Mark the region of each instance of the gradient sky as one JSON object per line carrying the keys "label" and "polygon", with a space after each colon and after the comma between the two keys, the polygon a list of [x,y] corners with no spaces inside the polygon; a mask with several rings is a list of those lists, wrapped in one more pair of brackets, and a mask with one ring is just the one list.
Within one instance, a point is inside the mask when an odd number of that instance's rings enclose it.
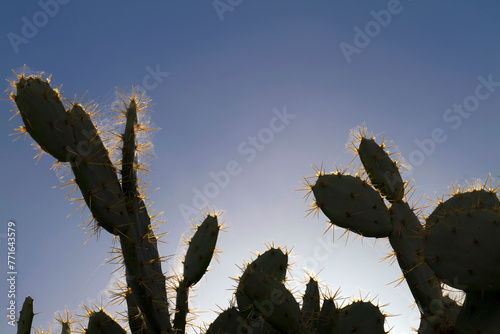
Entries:
{"label": "gradient sky", "polygon": [[[97,101],[104,115],[100,123],[109,123],[109,111],[117,99],[116,87],[130,93],[132,86],[141,85],[153,102],[151,120],[161,129],[153,134],[156,159],[150,160],[151,184],[153,206],[165,221],[160,231],[169,232],[160,248],[161,255],[178,256],[163,267],[165,271],[179,267],[183,234],[189,234],[190,220],[202,217],[196,194],[205,192],[209,206],[222,211],[229,230],[220,234],[218,246],[223,252],[198,287],[191,305],[201,312],[196,324],[213,321],[216,309],[228,307],[240,266],[266,250],[266,243],[287,246],[291,251],[291,270],[298,295],[304,290],[305,272],[318,273],[322,285],[348,298],[370,295],[385,305],[384,312],[399,315],[387,319],[395,334],[409,334],[411,326],[418,326],[418,312],[411,308],[413,299],[405,283],[396,288],[391,283],[402,274],[397,266],[377,262],[389,252],[382,242],[373,247],[374,239],[343,238],[332,243],[332,233],[323,234],[327,227],[325,216],[303,218],[312,199],[303,200],[301,180],[314,173],[311,163],[333,171],[336,164],[346,167],[354,156],[345,152],[350,130],[364,124],[378,138],[392,140],[411,168],[403,177],[417,186],[412,203],[424,196],[442,196],[452,184],[492,175],[493,182],[499,181],[500,103],[500,4],[496,1],[465,1],[443,2],[419,1],[233,1],[231,7],[228,1],[151,1],[145,2],[44,0],[38,1],[6,1],[0,15],[1,77],[12,80],[25,63],[32,73],[52,73],[52,84],[63,85],[64,98],[86,95],[82,101]],[[105,263],[111,249],[111,238],[106,232],[88,241],[79,224],[87,219],[88,211],[67,216],[77,207],[64,200],[68,191],[52,188],[62,183],[51,169],[54,159],[46,154],[36,165],[29,139],[12,142],[14,129],[23,123],[18,116],[9,122],[14,104],[2,100],[1,144],[4,195],[1,204],[1,269],[6,277],[7,221],[16,221],[16,291],[19,308],[27,295],[34,297],[35,327],[47,329],[56,311],[68,310],[82,315],[81,303],[107,303],[110,295],[102,293],[114,283],[114,265]],[[240,167],[230,180],[207,195],[210,182],[233,161]],[[2,312],[6,313],[8,287],[4,278],[0,284]],[[2,314],[1,333],[14,333]],[[273,118],[286,112],[290,116],[281,123]],[[181,208],[191,207],[197,215],[183,214]],[[419,204],[423,206],[433,204],[424,198]],[[214,3],[227,9],[217,11]],[[335,240],[343,233],[336,229]]]}

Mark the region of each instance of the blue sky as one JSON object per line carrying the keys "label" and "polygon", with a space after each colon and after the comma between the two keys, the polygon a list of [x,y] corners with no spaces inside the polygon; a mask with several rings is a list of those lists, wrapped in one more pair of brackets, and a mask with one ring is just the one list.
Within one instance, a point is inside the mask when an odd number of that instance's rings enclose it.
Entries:
{"label": "blue sky", "polygon": [[[197,194],[204,194],[209,206],[222,211],[229,230],[219,236],[220,258],[198,287],[191,305],[200,311],[196,324],[213,321],[216,309],[228,307],[239,266],[267,248],[265,242],[291,247],[293,280],[301,293],[304,289],[305,269],[318,274],[322,284],[348,298],[372,293],[388,313],[400,314],[387,320],[394,333],[407,334],[418,322],[418,312],[409,308],[414,300],[404,284],[396,288],[390,283],[400,277],[399,267],[377,262],[390,251],[380,243],[373,247],[373,239],[332,241],[331,233],[323,234],[327,226],[325,216],[303,218],[312,198],[304,202],[301,181],[314,172],[310,164],[323,165],[326,171],[334,170],[336,165],[347,166],[353,156],[345,152],[350,130],[365,123],[369,131],[393,141],[412,169],[403,176],[418,187],[412,199],[446,193],[449,185],[492,175],[494,183],[499,179],[500,105],[500,5],[495,1],[468,2],[390,1],[208,1],[163,2],[95,1],[44,0],[5,3],[0,15],[1,77],[12,80],[25,64],[31,71],[52,74],[52,83],[62,86],[65,98],[81,97],[98,103],[104,115],[99,122],[109,124],[109,111],[117,99],[115,86],[127,92],[139,84],[153,100],[151,120],[161,129],[152,136],[157,159],[150,160],[151,182],[153,206],[165,221],[160,232],[169,232],[160,248],[161,255],[182,256],[182,235],[188,233],[191,220],[202,216],[183,213],[186,206],[199,213]],[[12,104],[2,100],[3,117],[2,128],[3,183],[1,250],[7,254],[7,222],[16,222],[16,300],[19,306],[28,294],[34,298],[36,316],[33,327],[47,329],[55,311],[69,310],[82,315],[81,303],[105,303],[110,296],[102,293],[114,282],[113,265],[105,263],[111,249],[111,237],[105,233],[88,241],[79,224],[86,220],[88,211],[67,216],[77,207],[64,200],[68,191],[53,188],[61,183],[50,167],[55,160],[46,154],[37,164],[28,139],[12,142],[14,129],[23,123],[18,116],[10,121]],[[237,167],[227,182],[215,186],[214,176],[228,169]],[[5,278],[0,285],[3,313],[9,302]],[[2,333],[15,332],[2,320]],[[6,255],[2,255],[2,269],[7,277]],[[179,258],[169,264],[177,269]],[[424,198],[419,204],[432,204]],[[336,240],[343,230],[336,230]]]}

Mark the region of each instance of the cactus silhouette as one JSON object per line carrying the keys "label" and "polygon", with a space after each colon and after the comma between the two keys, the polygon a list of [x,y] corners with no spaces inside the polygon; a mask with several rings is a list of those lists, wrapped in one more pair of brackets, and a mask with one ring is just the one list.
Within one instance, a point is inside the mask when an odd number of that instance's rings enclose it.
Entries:
{"label": "cactus silhouette", "polygon": [[[396,259],[421,314],[419,333],[500,333],[499,265],[500,261],[500,246],[496,241],[500,236],[500,202],[497,195],[499,188],[478,181],[467,188],[454,188],[449,199],[438,201],[437,206],[428,217],[422,217],[426,224],[420,222],[418,209],[410,207],[406,200],[413,192],[412,186],[402,180],[400,170],[402,166],[398,159],[393,160],[387,150],[387,143],[377,144],[374,137],[368,135],[365,126],[352,133],[355,139],[350,146],[352,152],[359,156],[362,166],[354,177],[343,170],[328,174],[318,169],[313,182],[306,178],[307,188],[314,194],[315,200],[312,205],[311,212],[321,211],[330,219],[330,223],[366,237],[387,238],[393,249],[392,256]],[[463,305],[459,305],[449,297],[444,284],[463,291],[466,297]]]}
{"label": "cactus silhouette", "polygon": [[[341,170],[331,173],[316,169],[316,175],[305,179],[305,189],[314,196],[311,212],[324,214],[330,219],[330,223],[365,237],[387,238],[421,314],[419,333],[500,333],[500,249],[500,202],[497,195],[498,188],[479,183],[466,188],[455,188],[449,199],[439,201],[433,212],[425,218],[407,202],[413,188],[401,176],[401,162],[391,159],[386,143],[378,144],[363,126],[356,134],[350,149],[361,159],[362,167],[355,176]],[[41,76],[26,76],[22,73],[12,84],[14,89],[10,96],[17,106],[24,125],[17,129],[19,133],[28,133],[38,144],[41,150],[53,156],[59,168],[69,168],[74,176],[71,182],[77,186],[93,218],[87,227],[93,234],[105,230],[118,240],[116,260],[125,268],[125,282],[117,296],[126,302],[128,326],[131,333],[185,333],[188,326],[189,291],[204,276],[211,261],[215,257],[218,235],[223,226],[217,213],[208,213],[189,240],[181,277],[165,278],[162,269],[163,260],[158,251],[155,219],[149,215],[142,175],[148,171],[142,159],[149,154],[149,143],[138,140],[146,135],[152,126],[143,115],[150,101],[144,95],[134,91],[130,97],[121,93],[122,100],[115,108],[117,123],[124,124],[124,131],[112,134],[117,142],[110,146],[93,121],[97,107],[68,101]],[[386,315],[369,300],[354,300],[348,305],[339,305],[337,295],[321,289],[317,277],[309,277],[300,300],[289,288],[287,276],[289,251],[270,245],[266,251],[244,266],[241,275],[237,278],[233,301],[212,323],[200,329],[206,333],[305,333],[310,334],[385,333]],[[87,324],[81,331],[85,333],[127,333],[103,308],[86,308]],[[18,333],[30,333],[33,316],[33,299],[27,296],[18,320]],[[466,296],[463,303],[455,302],[446,292],[446,285],[462,290]],[[71,316],[57,316],[63,333],[72,333]],[[174,306],[169,303],[167,287],[176,295]]]}
{"label": "cactus silhouette", "polygon": [[[121,143],[119,168],[111,160],[110,155],[92,119],[95,114],[95,107],[74,102],[64,101],[59,91],[51,87],[49,78],[45,80],[40,76],[25,77],[22,73],[13,84],[15,91],[10,96],[17,106],[24,125],[17,130],[22,133],[26,132],[37,142],[43,152],[47,152],[57,159],[57,164],[68,163],[74,176],[73,182],[78,186],[85,202],[92,214],[93,219],[87,227],[97,234],[101,228],[114,235],[120,244],[117,258],[126,269],[126,286],[122,297],[127,301],[129,325],[133,332],[171,333],[185,333],[189,289],[199,281],[206,271],[214,254],[218,233],[222,226],[218,221],[218,215],[209,213],[191,238],[184,263],[184,274],[177,284],[177,303],[175,307],[175,321],[171,322],[166,287],[166,280],[161,267],[162,260],[157,249],[158,238],[155,234],[156,227],[149,214],[145,200],[145,190],[137,174],[145,171],[139,160],[139,155],[148,155],[148,144],[139,144],[138,137],[149,130],[149,124],[139,121],[150,100],[135,92],[130,98],[122,94],[123,101],[116,109],[116,121],[126,124],[123,133],[115,135]],[[86,332],[125,332],[104,310],[88,311],[89,322]],[[29,308],[22,308],[19,331],[29,332],[33,312],[28,312]],[[30,298],[25,300],[33,309],[33,302]]]}

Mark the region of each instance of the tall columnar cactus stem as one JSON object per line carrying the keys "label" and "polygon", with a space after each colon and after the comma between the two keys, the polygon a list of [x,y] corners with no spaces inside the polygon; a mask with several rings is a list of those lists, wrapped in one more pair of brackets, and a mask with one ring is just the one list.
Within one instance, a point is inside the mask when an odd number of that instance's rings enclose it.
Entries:
{"label": "tall columnar cactus stem", "polygon": [[[90,118],[79,105],[73,105],[70,118],[74,128],[75,138],[87,141],[91,151],[85,156],[78,154],[72,162],[72,168],[77,182],[87,203],[98,223],[111,233],[119,235],[123,259],[126,269],[127,283],[131,288],[135,299],[144,316],[149,328],[159,331],[166,331],[170,329],[170,323],[164,276],[161,270],[160,259],[157,249],[157,241],[152,228],[150,218],[138,188],[136,168],[137,164],[137,145],[136,132],[138,127],[137,108],[137,103],[143,104],[140,96],[134,95],[130,100],[129,105],[124,108],[123,115],[126,119],[125,133],[122,137],[123,150],[122,167],[122,180],[121,187],[107,151],[102,143]],[[89,193],[94,196],[84,196]],[[109,207],[102,208],[105,204]]]}
{"label": "tall columnar cactus stem", "polygon": [[26,297],[21,310],[19,319],[18,321],[17,334],[29,334],[31,330],[32,323],[34,314],[33,311],[33,299],[29,296],[27,297]]}
{"label": "tall columnar cactus stem", "polygon": [[[122,188],[125,195],[125,201],[128,212],[142,219],[148,214],[138,188],[137,175],[138,160],[137,155],[137,131],[138,125],[137,108],[138,108],[136,99],[141,97],[133,96],[127,106],[126,102],[123,102],[125,123],[125,130],[122,136],[122,162],[121,166]],[[139,225],[140,229],[138,231],[141,237],[146,236],[150,227],[150,223],[147,218],[146,221]]]}
{"label": "tall columnar cactus stem", "polygon": [[123,147],[122,152],[122,187],[128,214],[132,224],[132,228],[128,229],[125,235],[120,235],[120,242],[126,269],[127,283],[131,288],[136,301],[144,316],[148,328],[158,333],[170,331],[171,327],[168,303],[164,276],[161,269],[161,260],[157,248],[157,239],[154,234],[149,214],[140,193],[137,178],[137,132],[139,128],[138,119],[138,108],[145,107],[149,101],[143,100],[143,96],[134,95],[126,105],[126,99],[123,104],[124,108],[123,115],[125,119],[125,130],[122,136]]}
{"label": "tall columnar cactus stem", "polygon": [[137,244],[133,241],[137,235],[131,231],[135,230],[130,228],[126,236],[120,236],[121,251],[123,255],[123,260],[126,267],[126,280],[133,293],[135,299],[145,319],[148,329],[158,333],[169,332],[171,328],[167,298],[166,294],[159,294],[157,290],[165,290],[165,277],[161,278],[152,271],[153,266],[158,265],[160,259],[152,259],[140,248],[140,244]]}
{"label": "tall columnar cactus stem", "polygon": [[[127,285],[131,288],[135,301],[144,316],[148,328],[158,333],[167,332],[171,329],[168,303],[165,285],[165,278],[161,271],[161,259],[156,248],[156,239],[144,236],[141,238],[138,230],[141,229],[137,219],[132,219],[133,225],[127,232],[127,234],[120,236],[121,252],[123,256],[123,263],[125,264]],[[144,224],[149,224],[149,217],[147,213],[139,216],[148,221]]]}

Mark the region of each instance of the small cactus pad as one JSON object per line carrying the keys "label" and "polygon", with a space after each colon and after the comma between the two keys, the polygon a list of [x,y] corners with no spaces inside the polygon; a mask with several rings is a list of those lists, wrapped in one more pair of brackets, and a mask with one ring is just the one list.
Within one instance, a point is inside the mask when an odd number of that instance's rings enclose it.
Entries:
{"label": "small cactus pad", "polygon": [[319,316],[319,320],[317,329],[316,334],[338,334],[339,318],[339,312],[336,307],[335,302],[333,298],[324,299]]}
{"label": "small cactus pad", "polygon": [[256,259],[247,265],[244,272],[240,278],[238,287],[235,293],[236,299],[240,312],[247,318],[255,315],[256,313],[255,307],[252,303],[250,298],[247,297],[243,290],[243,286],[241,282],[245,279],[246,274],[250,272],[255,272],[263,274],[273,279],[283,282],[286,277],[288,262],[288,254],[279,248],[271,247],[262,254],[258,255]]}
{"label": "small cactus pad", "polygon": [[235,333],[249,333],[248,329],[248,325],[245,320],[238,311],[236,307],[232,307],[227,309],[220,313],[213,323],[211,323],[205,334],[212,334]]}
{"label": "small cactus pad", "polygon": [[210,325],[205,333],[208,334],[259,334],[280,334],[280,332],[276,331],[272,326],[261,318],[255,319],[250,319],[246,318],[240,313],[236,307],[232,307],[219,314],[217,318]]}
{"label": "small cactus pad", "polygon": [[302,333],[301,317],[301,313],[299,305],[290,291],[288,291],[283,283],[261,273],[255,272],[249,272],[241,278],[241,285],[244,292],[255,306],[257,311],[265,317],[266,321],[279,331],[285,333],[298,334]]}
{"label": "small cactus pad", "polygon": [[86,333],[89,334],[126,334],[127,332],[113,319],[104,311],[100,310],[92,313],[89,318],[88,327]]}
{"label": "small cactus pad", "polygon": [[188,250],[184,262],[184,281],[188,287],[189,287],[197,283],[205,273],[210,263],[214,253],[220,227],[217,220],[217,216],[208,215],[205,219],[202,224],[198,226],[197,230],[189,242]]}
{"label": "small cactus pad", "polygon": [[302,314],[303,329],[303,333],[316,333],[318,322],[320,310],[320,293],[318,283],[319,282],[312,277],[310,277],[308,284],[307,282],[305,293],[303,297],[303,301],[301,310]]}
{"label": "small cactus pad", "polygon": [[288,254],[283,252],[281,248],[271,247],[248,265],[245,272],[254,271],[267,275],[278,281],[284,281],[286,277],[286,273],[288,264]]}
{"label": "small cactus pad", "polygon": [[71,157],[70,152],[75,151],[73,133],[68,120],[68,115],[61,100],[59,93],[50,87],[49,81],[43,81],[41,77],[35,77],[31,76],[27,78],[21,76],[15,84],[17,90],[14,99],[19,110],[27,131],[35,141],[39,144],[42,149],[50,154],[58,160],[64,162],[68,162]]}
{"label": "small cactus pad", "polygon": [[339,334],[356,333],[365,334],[384,334],[386,333],[384,329],[385,315],[380,311],[378,307],[369,302],[357,301],[339,310]]}
{"label": "small cactus pad", "polygon": [[392,230],[392,226],[389,213],[379,193],[371,187],[359,177],[338,173],[319,175],[316,182],[312,187],[313,192],[316,200],[316,204],[326,216],[330,219],[332,223],[367,237],[376,237],[381,238],[389,236]]}
{"label": "small cactus pad", "polygon": [[361,161],[374,187],[389,201],[398,201],[402,199],[404,194],[404,183],[401,176],[396,162],[392,160],[387,152],[372,139],[368,139],[363,136],[360,141],[358,152]]}
{"label": "small cactus pad", "polygon": [[443,217],[428,230],[425,242],[425,257],[426,261],[436,274],[440,278],[447,284],[458,289],[475,292],[480,291],[492,291],[500,289],[500,242],[500,211],[496,209],[492,210],[483,209],[459,210]]}

